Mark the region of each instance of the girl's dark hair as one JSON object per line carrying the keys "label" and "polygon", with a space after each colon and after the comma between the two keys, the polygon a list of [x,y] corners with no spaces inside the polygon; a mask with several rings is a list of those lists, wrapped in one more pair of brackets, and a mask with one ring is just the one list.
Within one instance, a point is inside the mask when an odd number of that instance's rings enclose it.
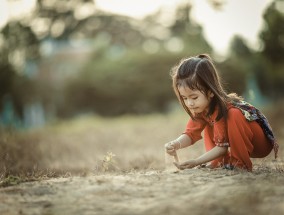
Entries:
{"label": "girl's dark hair", "polygon": [[193,90],[197,90],[201,91],[204,95],[208,97],[208,93],[212,92],[214,95],[210,103],[208,114],[209,116],[214,112],[216,105],[220,108],[216,119],[217,121],[223,117],[227,118],[227,103],[233,101],[237,100],[241,100],[241,98],[235,94],[227,94],[224,90],[222,86],[220,78],[211,58],[206,54],[201,54],[197,56],[185,59],[182,59],[178,65],[174,67],[171,74],[173,82],[173,86],[175,93],[186,112],[194,119],[194,117],[190,111],[185,104],[179,92],[178,87],[188,87]]}

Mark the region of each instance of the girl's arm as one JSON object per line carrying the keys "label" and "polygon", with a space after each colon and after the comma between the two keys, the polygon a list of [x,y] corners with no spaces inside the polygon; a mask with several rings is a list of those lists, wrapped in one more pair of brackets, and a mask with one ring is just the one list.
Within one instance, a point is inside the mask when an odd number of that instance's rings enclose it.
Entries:
{"label": "girl's arm", "polygon": [[226,152],[227,154],[228,147],[223,147],[215,146],[214,148],[207,152],[202,155],[196,159],[195,160],[196,162],[196,166],[202,164],[206,163],[215,159],[225,154]]}
{"label": "girl's arm", "polygon": [[176,150],[190,146],[192,144],[192,140],[191,139],[188,135],[184,134],[183,134],[176,139],[166,144],[165,145],[166,152],[171,155],[174,155],[176,152]]}
{"label": "girl's arm", "polygon": [[206,123],[205,121],[201,119],[195,120],[189,119],[188,123],[187,124],[185,132],[180,136],[176,139],[166,144],[165,143],[166,152],[171,155],[172,155],[173,157],[176,152],[176,150],[187,147],[191,145],[195,142],[202,138],[201,133],[204,129],[206,125]]}
{"label": "girl's arm", "polygon": [[214,148],[197,158],[198,159],[189,160],[180,164],[176,163],[175,164],[179,170],[180,169],[193,168],[193,167],[206,163],[215,159],[227,153],[228,148],[227,147],[223,147],[215,146]]}
{"label": "girl's arm", "polygon": [[188,135],[184,134],[183,134],[176,139],[172,141],[171,140],[173,147],[174,145],[175,150],[176,150],[190,146],[192,144],[192,140],[191,139]]}

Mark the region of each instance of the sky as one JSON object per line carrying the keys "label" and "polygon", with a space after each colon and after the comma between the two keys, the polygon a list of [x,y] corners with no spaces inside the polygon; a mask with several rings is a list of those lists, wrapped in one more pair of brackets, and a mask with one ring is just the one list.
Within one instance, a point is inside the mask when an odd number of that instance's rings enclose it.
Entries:
{"label": "sky", "polygon": [[[193,7],[191,16],[195,21],[203,26],[204,35],[207,40],[215,50],[215,52],[221,55],[225,55],[229,47],[230,41],[235,34],[238,34],[247,40],[249,45],[253,48],[259,47],[257,36],[263,25],[262,16],[264,9],[270,4],[272,0],[225,0],[225,4],[221,10],[216,10],[209,5],[207,0],[187,0],[192,3]],[[94,0],[97,8],[110,12],[128,16],[135,18],[140,19],[162,8],[166,15],[165,17],[169,19],[174,15],[174,10],[177,5],[182,2],[186,2],[186,0]],[[6,23],[9,17],[13,17],[29,13],[36,0],[14,0],[12,4],[8,5],[7,0],[0,0],[0,27]]]}
{"label": "sky", "polygon": [[[258,34],[263,26],[262,15],[265,9],[273,0],[226,0],[222,10],[217,10],[208,4],[208,0],[189,0],[193,5],[191,17],[203,26],[204,34],[205,37],[218,54],[225,55],[228,49],[232,37],[237,34],[240,35],[247,40],[248,44],[253,48],[259,48]],[[173,12],[178,3],[185,2],[184,0],[96,0],[97,7],[111,12],[129,16],[140,19],[149,14],[153,13],[162,7],[168,14],[173,15]]]}

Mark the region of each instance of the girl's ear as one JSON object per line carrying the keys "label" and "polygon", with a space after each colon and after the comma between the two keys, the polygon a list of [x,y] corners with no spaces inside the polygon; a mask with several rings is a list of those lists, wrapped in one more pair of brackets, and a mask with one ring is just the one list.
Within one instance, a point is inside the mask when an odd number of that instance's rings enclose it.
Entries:
{"label": "girl's ear", "polygon": [[208,94],[209,98],[213,98],[214,97],[214,93],[211,91],[209,91]]}

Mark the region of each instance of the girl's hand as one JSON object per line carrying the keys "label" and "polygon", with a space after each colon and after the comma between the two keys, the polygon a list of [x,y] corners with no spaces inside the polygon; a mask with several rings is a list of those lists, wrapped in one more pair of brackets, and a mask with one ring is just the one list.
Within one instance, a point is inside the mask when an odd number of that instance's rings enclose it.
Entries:
{"label": "girl's hand", "polygon": [[174,162],[174,164],[177,168],[181,170],[188,169],[192,168],[198,165],[197,161],[193,159],[194,160],[189,160],[185,162],[179,164],[179,163]]}
{"label": "girl's hand", "polygon": [[165,146],[165,150],[168,154],[172,156],[176,155],[176,151],[175,146],[173,142],[168,142],[170,143],[166,143]]}

